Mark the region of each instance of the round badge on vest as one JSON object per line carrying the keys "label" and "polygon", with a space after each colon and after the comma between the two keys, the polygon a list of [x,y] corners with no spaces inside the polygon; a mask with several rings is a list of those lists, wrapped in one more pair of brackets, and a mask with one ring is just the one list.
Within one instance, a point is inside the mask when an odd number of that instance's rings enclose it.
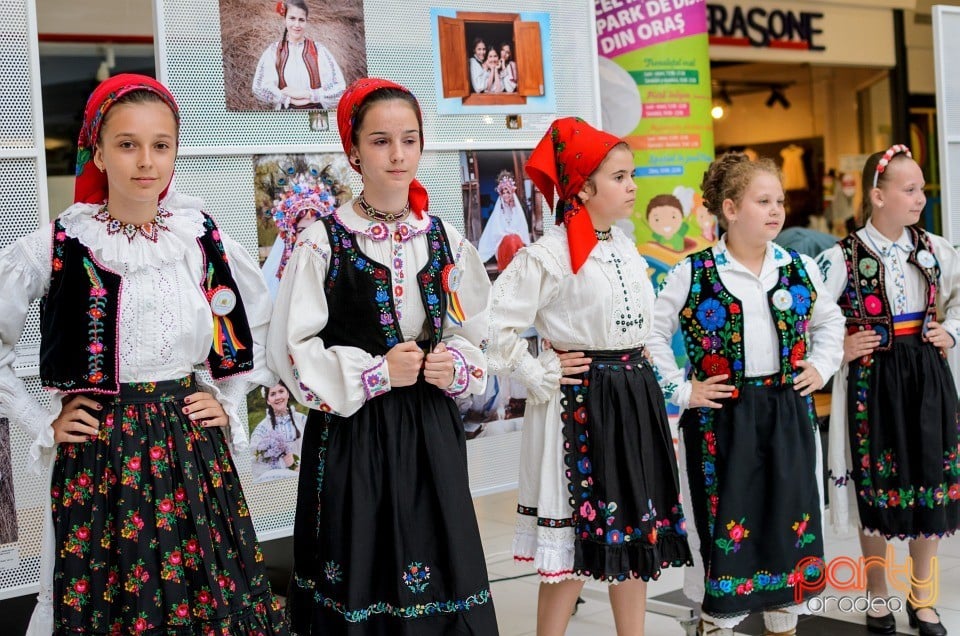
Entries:
{"label": "round badge on vest", "polygon": [[231,313],[237,304],[237,296],[231,289],[225,286],[220,286],[208,293],[211,310],[216,316],[225,316]]}
{"label": "round badge on vest", "polygon": [[920,250],[916,256],[917,262],[922,266],[926,268],[930,268],[936,266],[936,259],[930,251],[926,250]]}
{"label": "round badge on vest", "polygon": [[441,274],[442,286],[445,292],[455,292],[459,290],[461,284],[462,274],[461,270],[452,264],[447,264],[444,268]]}
{"label": "round badge on vest", "polygon": [[772,300],[774,307],[781,311],[785,311],[789,309],[793,306],[793,299],[792,294],[787,290],[781,289],[773,293]]}

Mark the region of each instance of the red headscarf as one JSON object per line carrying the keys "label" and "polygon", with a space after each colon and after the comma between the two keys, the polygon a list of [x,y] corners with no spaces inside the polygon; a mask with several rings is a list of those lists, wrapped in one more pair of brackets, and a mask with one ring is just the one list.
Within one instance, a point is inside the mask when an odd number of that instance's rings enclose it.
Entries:
{"label": "red headscarf", "polygon": [[[173,96],[166,87],[151,77],[137,74],[119,74],[104,81],[95,89],[88,99],[84,112],[84,122],[79,134],[74,203],[85,203],[102,204],[107,198],[107,174],[96,167],[92,160],[95,147],[99,138],[100,130],[107,111],[122,97],[131,92],[143,90],[156,94],[170,107],[179,126],[179,109]],[[162,200],[169,188],[169,182],[158,198]]]}
{"label": "red headscarf", "polygon": [[[352,83],[345,91],[339,101],[337,109],[338,128],[344,151],[349,156],[353,146],[352,136],[356,123],[356,116],[360,107],[371,93],[379,89],[389,88],[399,90],[413,96],[409,90],[402,86],[388,80],[376,78],[362,78]],[[409,201],[411,209],[418,218],[422,218],[424,213],[428,208],[428,195],[426,190],[418,180],[414,179],[411,183],[409,189]],[[422,113],[417,103],[416,113],[420,130],[420,148],[422,152],[424,143]],[[361,173],[359,166],[350,161],[351,168]]]}
{"label": "red headscarf", "polygon": [[612,148],[623,141],[619,138],[594,128],[579,118],[569,117],[556,120],[533,151],[525,167],[525,171],[547,200],[548,205],[553,209],[554,189],[557,193],[557,223],[564,223],[567,229],[572,271],[576,274],[598,242],[591,220],[577,197],[587,179],[598,168]]}

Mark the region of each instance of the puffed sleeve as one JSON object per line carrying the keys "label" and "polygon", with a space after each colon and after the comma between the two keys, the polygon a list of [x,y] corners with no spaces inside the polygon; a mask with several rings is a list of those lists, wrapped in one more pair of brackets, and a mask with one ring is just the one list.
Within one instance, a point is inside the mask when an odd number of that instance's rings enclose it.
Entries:
{"label": "puffed sleeve", "polygon": [[816,368],[825,384],[837,371],[843,361],[843,344],[845,332],[845,319],[836,301],[837,296],[832,295],[817,264],[809,257],[800,255],[817,295],[809,323],[810,349],[807,356],[808,361]]}
{"label": "puffed sleeve", "polygon": [[31,302],[45,294],[49,284],[50,272],[51,227],[47,225],[20,239],[0,252],[0,415],[19,425],[33,441],[28,462],[30,468],[39,474],[41,470],[41,459],[54,445],[53,429],[50,425],[60,411],[60,400],[53,400],[51,409],[44,408],[27,390],[25,385],[14,371],[15,347],[22,333]]}
{"label": "puffed sleeve", "polygon": [[683,259],[667,275],[658,293],[654,306],[653,330],[645,344],[653,356],[656,372],[665,398],[683,409],[688,407],[692,390],[692,383],[686,379],[685,371],[678,366],[671,344],[674,334],[680,329],[679,316],[688,296],[692,278],[692,271],[689,259]]}
{"label": "puffed sleeve", "polygon": [[533,255],[530,247],[519,251],[509,265],[495,281],[492,292],[489,337],[487,352],[490,373],[513,378],[523,384],[528,389],[528,399],[534,404],[546,402],[560,388],[561,367],[559,359],[553,349],[545,349],[536,359],[530,354],[526,342],[520,335],[533,324],[540,309],[555,299],[560,292],[560,279],[550,272],[541,260]]}
{"label": "puffed sleeve", "polygon": [[234,279],[238,287],[252,336],[254,368],[251,372],[214,381],[206,372],[197,375],[198,382],[220,402],[228,416],[234,451],[244,450],[248,446],[247,426],[239,413],[246,411],[246,395],[256,386],[271,386],[276,384],[276,378],[267,365],[265,348],[268,328],[271,316],[271,298],[260,270],[245,248],[221,232],[221,237]]}
{"label": "puffed sleeve", "polygon": [[835,301],[840,298],[847,284],[847,275],[846,266],[841,245],[837,243],[818,255],[815,260],[823,283],[823,290]]}
{"label": "puffed sleeve", "polygon": [[284,103],[284,97],[279,89],[279,79],[276,69],[276,43],[272,43],[264,51],[259,60],[252,83],[252,92],[258,100],[277,109]]}
{"label": "puffed sleeve", "polygon": [[372,356],[362,349],[348,346],[326,346],[318,334],[326,326],[329,314],[324,285],[329,265],[330,249],[325,227],[322,223],[316,223],[304,231],[286,266],[278,291],[267,342],[268,363],[300,403],[311,408],[347,416],[352,415],[369,399],[390,390],[389,373],[385,356]]}
{"label": "puffed sleeve", "polygon": [[960,342],[960,259],[955,248],[943,237],[927,234],[933,243],[933,247],[941,269],[941,278],[938,296],[938,309],[942,319],[941,326],[953,337],[955,345]]}
{"label": "puffed sleeve", "polygon": [[463,238],[457,230],[444,223],[448,239],[455,256],[456,267],[461,273],[461,281],[457,296],[463,308],[464,320],[459,324],[451,319],[449,312],[444,318],[444,344],[454,357],[454,380],[446,392],[451,397],[483,393],[486,385],[486,358],[482,350],[483,342],[487,335],[489,324],[489,301],[491,285],[484,266],[475,247]]}
{"label": "puffed sleeve", "polygon": [[315,43],[318,54],[318,63],[321,73],[321,86],[317,89],[311,89],[311,102],[320,103],[323,108],[336,109],[339,100],[346,88],[345,80],[341,68],[329,50],[320,43]]}

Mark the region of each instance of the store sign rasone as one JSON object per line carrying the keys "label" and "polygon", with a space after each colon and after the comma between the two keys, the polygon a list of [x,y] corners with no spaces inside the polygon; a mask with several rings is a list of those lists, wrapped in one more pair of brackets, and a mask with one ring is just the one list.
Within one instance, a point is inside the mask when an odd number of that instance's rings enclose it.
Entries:
{"label": "store sign rasone", "polygon": [[814,51],[824,51],[826,47],[819,43],[818,37],[824,32],[820,26],[825,14],[819,12],[799,11],[783,9],[770,9],[753,6],[748,7],[707,4],[709,41],[710,45],[729,46],[748,46],[762,48],[779,48]]}

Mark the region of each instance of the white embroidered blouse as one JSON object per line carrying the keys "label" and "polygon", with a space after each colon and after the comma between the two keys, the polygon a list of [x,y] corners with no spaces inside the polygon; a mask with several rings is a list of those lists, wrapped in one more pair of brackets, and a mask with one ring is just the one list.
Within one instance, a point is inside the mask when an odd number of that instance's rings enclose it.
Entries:
{"label": "white embroidered blouse", "polygon": [[[278,291],[267,344],[268,362],[299,402],[311,408],[348,416],[357,412],[366,401],[390,390],[389,371],[385,356],[375,356],[360,348],[349,346],[326,346],[319,334],[327,324],[329,313],[324,289],[331,253],[327,231],[323,222],[317,222],[303,231],[286,267]],[[404,220],[389,224],[367,220],[356,213],[351,199],[334,212],[335,218],[355,236],[356,246],[364,255],[389,269],[392,280],[392,299],[404,341],[427,339],[427,315],[420,296],[417,274],[427,263],[430,256],[426,233],[430,226],[430,215],[419,219],[412,214]],[[452,397],[483,392],[486,382],[486,361],[480,347],[487,331],[489,280],[476,250],[455,228],[443,223],[450,247],[462,276],[458,294],[466,317],[459,326],[446,315],[443,319],[444,344],[454,355],[455,379],[447,391]],[[357,311],[378,311],[372,297],[368,303],[357,307]]]}
{"label": "white embroidered blouse", "polygon": [[[321,84],[318,89],[311,89],[309,74],[306,64],[303,59],[304,42],[288,43],[288,57],[284,69],[284,79],[288,86],[310,90],[310,101],[327,109],[335,109],[346,87],[342,70],[329,50],[318,42],[315,42],[317,53]],[[279,87],[279,78],[276,66],[279,42],[273,42],[265,49],[259,60],[252,83],[253,94],[260,101],[271,106],[276,110],[290,107],[290,98],[283,95]]]}
{"label": "white embroidered blouse", "polygon": [[[161,381],[183,377],[203,366],[211,347],[213,316],[201,286],[204,279],[203,254],[197,240],[204,232],[200,200],[171,192],[161,205],[174,214],[165,222],[170,231],[159,231],[155,244],[139,234],[130,242],[123,233],[108,235],[106,223],[93,218],[100,206],[76,203],[59,216],[66,234],[88,247],[99,262],[123,277],[118,333],[119,377],[120,383]],[[52,223],[24,236],[0,252],[0,415],[18,423],[34,439],[28,464],[37,472],[52,464],[54,441],[51,423],[59,415],[63,394],[55,392],[49,409],[42,406],[27,390],[12,368],[15,357],[14,347],[20,337],[31,302],[46,295],[51,275]],[[220,233],[244,306],[254,340],[254,372],[210,383],[205,373],[197,376],[201,386],[220,400],[230,419],[230,437],[236,451],[246,446],[248,435],[238,415],[246,406],[245,395],[255,384],[271,385],[275,382],[265,363],[263,344],[270,315],[270,299],[258,267],[244,247]]]}
{"label": "white embroidered blouse", "polygon": [[647,264],[632,241],[618,227],[613,227],[610,240],[599,242],[575,276],[572,271],[565,227],[552,226],[546,229],[544,236],[532,245],[519,251],[512,262],[496,281],[491,306],[490,338],[487,351],[491,373],[507,375],[525,383],[531,403],[544,403],[559,389],[560,363],[553,349],[546,349],[535,359],[528,351],[526,341],[520,336],[532,323],[539,335],[549,340],[555,350],[570,351],[635,349],[644,344],[653,327],[654,291],[647,272]]}

